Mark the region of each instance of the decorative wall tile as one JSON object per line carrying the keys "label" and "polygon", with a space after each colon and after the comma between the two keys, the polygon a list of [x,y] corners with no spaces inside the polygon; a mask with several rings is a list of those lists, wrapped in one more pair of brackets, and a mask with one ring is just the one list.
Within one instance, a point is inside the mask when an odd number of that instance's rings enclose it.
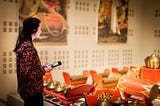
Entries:
{"label": "decorative wall tile", "polygon": [[98,5],[99,4],[95,3],[93,5],[93,12],[97,12],[98,11],[98,7],[97,9]]}
{"label": "decorative wall tile", "polygon": [[92,33],[95,37],[96,35],[96,28],[97,27],[93,26]]}
{"label": "decorative wall tile", "polygon": [[160,49],[154,49],[153,53],[154,53],[158,56],[160,56]]}
{"label": "decorative wall tile", "polygon": [[110,66],[114,65],[115,65],[115,66],[119,64],[120,53],[119,49],[109,49],[108,52],[108,64],[109,66],[112,65]]}
{"label": "decorative wall tile", "polygon": [[160,18],[160,9],[155,9],[155,16],[156,18]]}
{"label": "decorative wall tile", "polygon": [[15,63],[16,61],[14,52],[10,51],[9,52],[7,51],[3,51],[2,54],[2,61],[1,59],[2,67],[2,74],[15,74],[16,72],[16,67]]}
{"label": "decorative wall tile", "polygon": [[43,64],[48,64],[48,51],[44,51],[46,50],[42,51],[37,51],[39,52],[39,56],[42,63]]}
{"label": "decorative wall tile", "polygon": [[89,35],[89,27],[87,26],[75,26],[74,29],[74,34],[77,35]]}
{"label": "decorative wall tile", "polygon": [[63,64],[55,69],[67,69],[65,70],[69,69],[70,64],[69,61],[69,51],[67,50],[55,50],[54,52],[53,50],[52,56],[48,56],[51,57],[51,61],[50,59],[51,63],[58,61],[61,61],[62,63]]}
{"label": "decorative wall tile", "polygon": [[133,52],[132,54],[133,50],[128,48],[127,49],[123,49],[122,52],[122,63],[124,64],[128,64],[128,65],[132,64],[132,56]]}
{"label": "decorative wall tile", "polygon": [[18,22],[10,21],[2,21],[2,32],[18,32]]}
{"label": "decorative wall tile", "polygon": [[73,59],[74,64],[73,67],[76,68],[87,68],[88,66],[88,51],[86,50],[74,50]]}
{"label": "decorative wall tile", "polygon": [[134,35],[133,30],[132,28],[128,28],[128,36],[133,36]]}
{"label": "decorative wall tile", "polygon": [[104,66],[104,62],[105,58],[104,59],[105,53],[104,49],[99,49],[101,50],[97,49],[94,49],[96,50],[92,50],[92,67],[100,67]]}
{"label": "decorative wall tile", "polygon": [[71,4],[70,5],[70,0],[67,0],[67,6],[68,10],[70,10]]}
{"label": "decorative wall tile", "polygon": [[134,17],[134,13],[135,15],[134,10],[133,8],[129,8],[128,11],[128,16]]}
{"label": "decorative wall tile", "polygon": [[160,29],[155,29],[154,32],[154,37],[156,38],[160,38]]}
{"label": "decorative wall tile", "polygon": [[79,0],[75,1],[75,10],[78,11],[83,11],[88,12],[89,10],[89,2],[87,1],[82,1]]}

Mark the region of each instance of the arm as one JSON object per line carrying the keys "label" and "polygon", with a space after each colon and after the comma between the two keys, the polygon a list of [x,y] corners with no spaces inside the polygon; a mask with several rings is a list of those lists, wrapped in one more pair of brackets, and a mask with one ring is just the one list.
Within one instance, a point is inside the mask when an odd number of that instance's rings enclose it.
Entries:
{"label": "arm", "polygon": [[37,79],[41,79],[42,77],[45,73],[45,71],[41,64],[41,63],[37,54],[34,48],[31,46],[32,47],[28,47],[23,50],[22,53],[20,61],[20,68],[21,72],[20,70],[21,76],[25,79],[32,80]]}

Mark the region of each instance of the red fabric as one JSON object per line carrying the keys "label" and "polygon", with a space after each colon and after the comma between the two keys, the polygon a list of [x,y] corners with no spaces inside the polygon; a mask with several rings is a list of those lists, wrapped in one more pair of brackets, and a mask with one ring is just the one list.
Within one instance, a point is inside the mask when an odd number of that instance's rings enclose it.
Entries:
{"label": "red fabric", "polygon": [[43,75],[43,80],[47,81],[48,80],[52,80],[53,78],[51,73],[45,73],[44,77]]}
{"label": "red fabric", "polygon": [[114,73],[118,73],[118,68],[112,68],[112,72]]}
{"label": "red fabric", "polygon": [[76,86],[68,89],[66,97],[69,99],[70,98],[76,97],[77,96],[81,96],[85,93],[87,93],[87,94],[91,92],[93,92],[94,88],[94,85],[86,84],[82,84],[77,86]]}
{"label": "red fabric", "polygon": [[103,82],[102,84],[103,79],[102,76],[96,73],[93,73],[94,84],[95,82],[96,84],[96,88],[103,88]]}
{"label": "red fabric", "polygon": [[86,83],[87,77],[85,77],[82,75],[79,76],[82,76],[80,79],[80,77],[78,77],[79,75],[78,76],[77,74],[77,79],[75,74],[75,76],[69,76],[71,75],[67,72],[63,72],[63,74],[64,82],[69,85],[76,86],[81,84],[85,84]]}
{"label": "red fabric", "polygon": [[93,84],[94,84],[96,80],[95,81],[94,74],[96,74],[98,73],[94,70],[90,70],[90,74],[92,78]]}
{"label": "red fabric", "polygon": [[145,89],[149,86],[152,86],[152,84],[144,80],[136,78],[131,76],[125,75],[123,75],[119,80],[118,84],[119,90],[126,93],[126,94],[138,96],[143,97],[148,97],[149,95],[149,91]]}
{"label": "red fabric", "polygon": [[87,77],[88,77],[90,73],[89,72],[88,70],[83,70],[83,73],[82,74]]}
{"label": "red fabric", "polygon": [[61,73],[63,74],[64,82],[69,85],[71,84],[70,78],[70,74],[66,72]]}
{"label": "red fabric", "polygon": [[130,71],[134,68],[138,68],[135,66],[130,66]]}

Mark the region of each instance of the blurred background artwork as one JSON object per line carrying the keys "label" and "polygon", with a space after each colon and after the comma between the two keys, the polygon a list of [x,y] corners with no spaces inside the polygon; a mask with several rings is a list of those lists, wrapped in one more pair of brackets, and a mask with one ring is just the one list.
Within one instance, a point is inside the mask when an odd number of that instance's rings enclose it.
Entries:
{"label": "blurred background artwork", "polygon": [[20,28],[21,28],[23,20],[26,18],[30,16],[39,18],[41,20],[42,26],[42,32],[40,38],[36,39],[35,42],[39,44],[66,44],[67,42],[67,0],[19,0],[19,24]]}
{"label": "blurred background artwork", "polygon": [[128,20],[128,0],[100,0],[99,6],[98,17],[98,42],[99,44],[114,43],[125,43],[127,42],[127,38]]}

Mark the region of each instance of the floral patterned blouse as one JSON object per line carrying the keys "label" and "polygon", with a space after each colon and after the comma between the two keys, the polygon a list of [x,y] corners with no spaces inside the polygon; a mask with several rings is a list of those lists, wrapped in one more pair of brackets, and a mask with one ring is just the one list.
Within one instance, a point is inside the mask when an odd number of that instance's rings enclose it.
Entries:
{"label": "floral patterned blouse", "polygon": [[16,53],[17,70],[18,89],[18,91],[22,99],[24,99],[28,97],[32,96],[43,91],[43,76],[45,73],[45,71],[41,64],[41,63],[36,50],[33,45],[33,44],[30,43],[30,41],[24,41],[20,46]]}

